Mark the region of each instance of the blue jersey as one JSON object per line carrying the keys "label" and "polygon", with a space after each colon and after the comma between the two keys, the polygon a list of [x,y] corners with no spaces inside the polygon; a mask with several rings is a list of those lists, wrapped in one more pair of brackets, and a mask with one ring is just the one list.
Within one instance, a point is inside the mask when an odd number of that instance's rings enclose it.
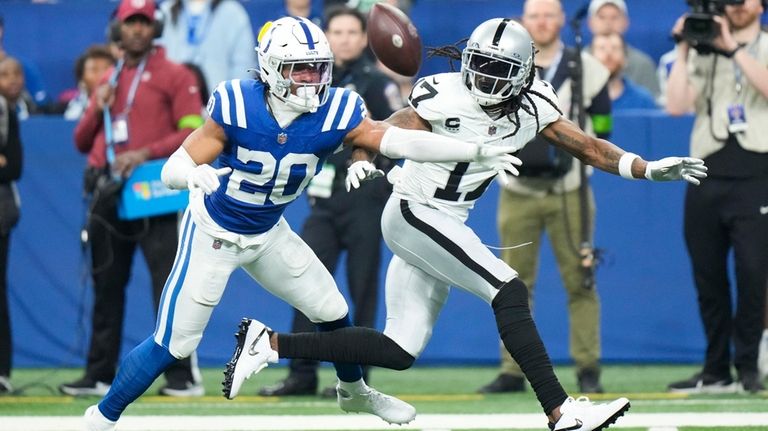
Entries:
{"label": "blue jersey", "polygon": [[232,167],[232,173],[221,178],[222,186],[204,200],[205,207],[212,219],[224,229],[241,234],[256,234],[265,232],[277,223],[288,204],[299,196],[310,180],[322,168],[324,160],[338,149],[347,133],[360,124],[367,113],[361,97],[352,90],[330,87],[328,101],[315,112],[302,114],[285,128],[281,128],[268,109],[266,103],[267,87],[259,80],[235,80],[221,82],[212,95],[207,108],[211,118],[225,130],[227,141],[218,161],[219,167]]}

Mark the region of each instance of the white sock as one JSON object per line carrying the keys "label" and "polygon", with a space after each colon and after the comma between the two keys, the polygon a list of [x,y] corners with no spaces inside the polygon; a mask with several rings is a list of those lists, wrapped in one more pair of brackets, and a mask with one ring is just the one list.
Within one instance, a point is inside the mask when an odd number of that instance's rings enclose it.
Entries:
{"label": "white sock", "polygon": [[353,382],[346,382],[339,380],[338,382],[339,388],[349,393],[363,394],[366,393],[368,388],[363,379],[362,378],[357,381]]}

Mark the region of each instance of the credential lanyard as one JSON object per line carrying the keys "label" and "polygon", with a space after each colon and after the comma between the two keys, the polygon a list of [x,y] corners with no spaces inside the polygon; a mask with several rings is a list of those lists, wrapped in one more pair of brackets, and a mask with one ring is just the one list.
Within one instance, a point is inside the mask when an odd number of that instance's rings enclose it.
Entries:
{"label": "credential lanyard", "polygon": [[553,60],[547,69],[541,79],[550,83],[551,83],[556,73],[560,63],[562,59],[564,49],[560,49],[553,59]]}
{"label": "credential lanyard", "polygon": [[[735,85],[736,97],[739,98],[743,89],[742,78],[743,80],[743,73],[741,69],[735,60],[732,60],[733,65],[734,69]],[[757,58],[757,52],[758,46],[762,32],[761,30],[755,40],[747,46],[747,50],[753,58]]]}
{"label": "credential lanyard", "polygon": [[[106,153],[107,163],[112,166],[115,159],[114,142],[110,109],[103,109],[103,117],[105,132]],[[133,78],[126,101],[126,105],[122,113],[125,114],[129,112],[134,100],[140,80],[146,65],[147,59],[146,56],[138,66],[136,74]],[[111,87],[115,88],[120,74],[124,66],[124,60],[120,58],[108,82]]]}

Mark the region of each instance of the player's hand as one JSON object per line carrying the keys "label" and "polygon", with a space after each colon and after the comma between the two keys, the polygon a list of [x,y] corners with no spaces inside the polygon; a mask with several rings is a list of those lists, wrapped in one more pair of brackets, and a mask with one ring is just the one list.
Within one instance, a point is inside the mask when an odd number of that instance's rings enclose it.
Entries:
{"label": "player's hand", "polygon": [[370,180],[384,176],[384,172],[376,167],[372,162],[361,160],[353,163],[348,167],[345,181],[346,189],[349,193],[350,190],[359,188],[362,181]]}
{"label": "player's hand", "polygon": [[188,187],[190,191],[197,188],[201,190],[207,195],[209,195],[218,189],[220,185],[220,181],[219,177],[228,174],[233,170],[229,167],[215,169],[208,164],[201,164],[194,168],[189,174],[187,178]]}
{"label": "player's hand", "polygon": [[478,144],[478,150],[475,161],[495,171],[499,174],[500,181],[505,185],[508,184],[507,173],[518,177],[519,173],[516,167],[522,165],[522,161],[510,153],[515,152],[515,148],[510,146],[496,146],[485,144]]}
{"label": "player's hand", "polygon": [[701,184],[699,178],[707,178],[707,168],[702,160],[697,158],[683,157],[668,157],[660,160],[648,162],[645,173],[646,178],[653,181],[664,181],[685,180],[692,184],[697,185]]}

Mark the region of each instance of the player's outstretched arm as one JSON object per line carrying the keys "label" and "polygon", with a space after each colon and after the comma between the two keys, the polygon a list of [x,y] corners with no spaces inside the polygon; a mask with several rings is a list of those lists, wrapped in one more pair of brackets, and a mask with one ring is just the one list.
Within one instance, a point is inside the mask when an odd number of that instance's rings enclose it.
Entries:
{"label": "player's outstretched arm", "polygon": [[[394,159],[404,158],[419,162],[458,162],[475,161],[497,171],[505,170],[517,176],[515,165],[522,164],[518,158],[509,154],[515,151],[515,147],[466,142],[429,132],[430,126],[409,106],[397,112],[385,122],[371,120],[366,118],[354,129],[348,133],[344,140],[345,144],[358,146]],[[414,129],[409,129],[393,126],[389,123],[404,125]]]}
{"label": "player's outstretched arm", "polygon": [[547,126],[541,133],[547,140],[573,155],[586,164],[594,166],[604,171],[620,175],[625,178],[633,179],[646,178],[653,181],[663,181],[684,180],[696,185],[700,184],[700,179],[706,177],[707,168],[701,159],[686,157],[669,157],[656,161],[646,161],[636,154],[627,152],[608,141],[589,136],[572,122],[563,117]]}
{"label": "player's outstretched arm", "polygon": [[213,162],[223,150],[226,137],[223,128],[208,117],[204,125],[192,132],[185,140],[182,145],[169,159],[163,167],[161,178],[164,184],[172,189],[200,188],[204,193],[209,194],[216,190],[219,186],[220,182],[218,177],[232,172],[230,167],[215,169],[208,163]]}

